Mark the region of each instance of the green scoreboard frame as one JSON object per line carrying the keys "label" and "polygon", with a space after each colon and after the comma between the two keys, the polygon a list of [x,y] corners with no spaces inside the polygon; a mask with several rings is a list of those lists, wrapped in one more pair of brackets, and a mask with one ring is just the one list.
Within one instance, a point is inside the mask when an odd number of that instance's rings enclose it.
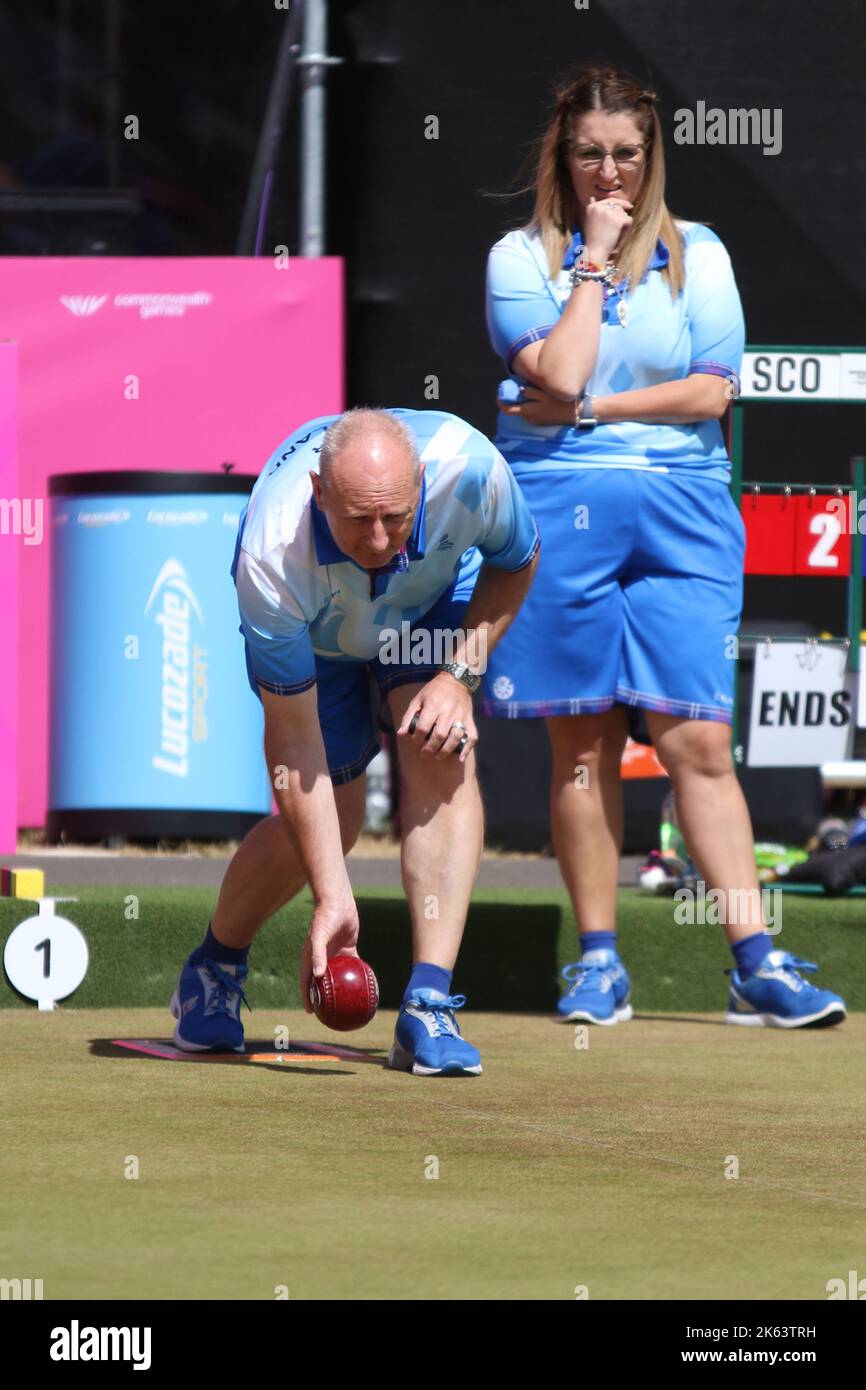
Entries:
{"label": "green scoreboard frame", "polygon": [[[742,500],[745,420],[745,406],[761,402],[819,404],[866,403],[866,348],[815,346],[748,345],[744,354],[740,395],[733,401],[727,424],[728,446],[732,468],[731,491],[739,510]],[[863,536],[859,528],[860,504],[866,494],[864,456],[851,458],[849,491],[854,493],[856,523],[851,537],[851,556],[847,607],[848,671],[860,671],[860,635],[863,619]],[[794,492],[837,492],[843,483],[789,484],[756,480],[748,486]],[[736,765],[745,759],[739,739],[738,678],[735,685],[732,738]]]}

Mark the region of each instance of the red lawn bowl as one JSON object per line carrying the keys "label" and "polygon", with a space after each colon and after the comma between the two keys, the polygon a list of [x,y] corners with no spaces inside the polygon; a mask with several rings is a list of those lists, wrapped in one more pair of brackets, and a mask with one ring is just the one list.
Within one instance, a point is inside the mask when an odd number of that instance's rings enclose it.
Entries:
{"label": "red lawn bowl", "polygon": [[378,983],[371,967],[359,958],[352,956],[336,956],[329,960],[324,976],[313,982],[310,989],[310,1000],[315,1014],[325,1026],[336,1031],[352,1031],[366,1026],[374,1017],[379,1001]]}

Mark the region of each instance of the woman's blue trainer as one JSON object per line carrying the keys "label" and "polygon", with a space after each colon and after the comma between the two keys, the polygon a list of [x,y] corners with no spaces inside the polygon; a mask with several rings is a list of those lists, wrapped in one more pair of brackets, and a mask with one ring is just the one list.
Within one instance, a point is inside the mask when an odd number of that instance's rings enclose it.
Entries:
{"label": "woman's blue trainer", "polygon": [[731,980],[726,1022],[740,1025],[788,1028],[809,1027],[828,1027],[842,1022],[846,1016],[846,1008],[843,998],[829,991],[817,988],[800,976],[799,971],[817,972],[817,965],[780,950],[772,950],[764,958],[757,971],[743,978],[735,968],[726,971]]}
{"label": "woman's blue trainer", "polygon": [[595,949],[585,954],[580,962],[565,965],[561,975],[571,986],[557,1003],[557,1017],[562,1022],[587,1022],[608,1026],[632,1019],[633,1010],[629,1002],[630,982],[625,966],[614,951],[607,949]]}

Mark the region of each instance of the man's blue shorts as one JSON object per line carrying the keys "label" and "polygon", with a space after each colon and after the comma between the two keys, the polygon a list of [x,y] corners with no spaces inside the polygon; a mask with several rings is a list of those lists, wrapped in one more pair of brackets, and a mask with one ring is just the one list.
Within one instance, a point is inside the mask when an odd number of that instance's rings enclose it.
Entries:
{"label": "man's blue shorts", "polygon": [[482,703],[485,715],[514,718],[601,713],[620,703],[687,718],[732,722],[736,636],[741,616],[745,528],[726,482],[682,471],[660,472],[635,469],[556,469],[512,465],[525,498],[540,528],[541,562],[528,595],[515,620],[489,658]]}
{"label": "man's blue shorts", "polygon": [[[386,699],[390,691],[408,683],[427,683],[442,668],[438,665],[384,663],[378,657],[369,661],[341,660],[315,655],[319,719],[332,783],[339,786],[360,776],[381,748],[375,727],[386,733],[394,731]],[[408,642],[416,632],[429,632],[461,629],[477,574],[478,564],[462,565],[460,575],[429,611],[411,625]],[[261,698],[251,664],[248,645],[245,640],[246,667],[250,685],[256,695]]]}

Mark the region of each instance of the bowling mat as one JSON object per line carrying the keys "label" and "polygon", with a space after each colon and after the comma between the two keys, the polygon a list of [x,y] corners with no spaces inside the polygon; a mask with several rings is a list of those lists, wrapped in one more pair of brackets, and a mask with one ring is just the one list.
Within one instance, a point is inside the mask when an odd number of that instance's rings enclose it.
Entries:
{"label": "bowling mat", "polygon": [[197,1063],[227,1062],[244,1064],[255,1063],[275,1063],[305,1061],[323,1062],[344,1060],[381,1062],[381,1056],[343,1047],[297,1041],[284,1048],[277,1048],[272,1039],[246,1041],[246,1053],[191,1053],[180,1050],[168,1039],[125,1038],[112,1040],[112,1046],[164,1060]]}

